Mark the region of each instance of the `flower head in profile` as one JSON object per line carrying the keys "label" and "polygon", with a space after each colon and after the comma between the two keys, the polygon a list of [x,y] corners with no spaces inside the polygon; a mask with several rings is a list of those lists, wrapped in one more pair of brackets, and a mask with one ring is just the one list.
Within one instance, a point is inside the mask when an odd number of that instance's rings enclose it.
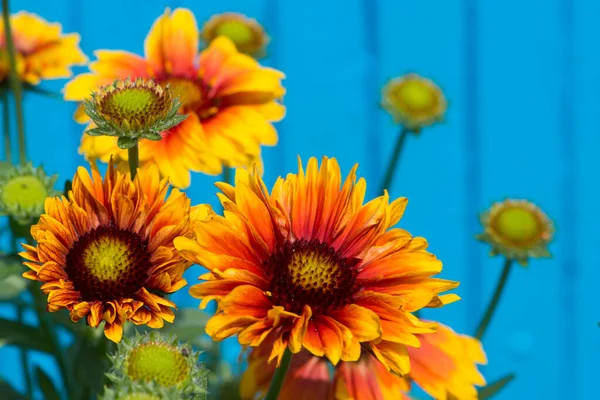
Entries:
{"label": "flower head in profile", "polygon": [[126,338],[120,342],[116,353],[110,357],[113,365],[107,376],[112,383],[111,388],[105,392],[103,400],[120,399],[177,399],[182,398],[205,399],[207,391],[207,370],[198,361],[198,354],[187,344],[179,344],[175,336],[166,336],[154,331],[143,335],[136,334],[135,338]]}
{"label": "flower head in profile", "polygon": [[479,340],[469,336],[457,333],[447,326],[439,324],[437,332],[432,334],[418,335],[421,343],[421,348],[408,348],[411,365],[410,379],[435,399],[441,399],[454,398],[463,400],[478,400],[477,386],[483,386],[487,383],[477,368],[477,364],[487,364],[486,355]]}
{"label": "flower head in profile", "polygon": [[86,113],[96,125],[85,132],[89,135],[96,136],[118,136],[117,144],[119,148],[124,149],[130,148],[137,144],[140,139],[161,140],[162,137],[160,133],[175,126],[185,119],[185,115],[178,114],[179,105],[168,86],[164,88],[155,84],[152,80],[146,81],[140,78],[133,81],[128,78],[124,80],[116,80],[113,84],[102,87],[98,93],[92,93],[92,98],[84,101]]}
{"label": "flower head in profile", "polygon": [[30,163],[23,166],[11,166],[0,174],[0,215],[7,215],[20,225],[30,225],[36,221],[44,211],[44,202],[46,198],[58,194],[54,189],[54,184],[56,180],[57,176],[47,176],[42,167],[35,167]]}
{"label": "flower head in profile", "polygon": [[[364,400],[368,399],[387,400],[409,400],[408,392],[410,388],[409,380],[389,372],[383,365],[372,356],[366,353],[362,355],[358,361],[352,362],[340,362],[334,370],[327,360],[313,355],[304,349],[293,357],[278,398],[280,400],[314,399],[325,400]],[[268,363],[270,349],[268,345],[270,337],[258,347],[252,349],[248,358],[248,367],[241,377],[240,396],[242,400],[252,400],[264,398],[275,371],[275,363]]]}
{"label": "flower head in profile", "polygon": [[104,333],[112,341],[119,342],[122,336],[124,323],[129,320],[137,325],[145,324],[153,328],[161,328],[165,321],[173,322],[175,304],[165,298],[164,294],[174,292],[187,284],[181,275],[191,264],[178,255],[173,246],[174,237],[181,236],[191,238],[193,234],[192,218],[200,208],[190,208],[190,200],[175,188],[167,198],[168,185],[166,180],[160,180],[158,170],[153,166],[139,170],[133,182],[128,174],[118,173],[111,160],[104,180],[94,167],[91,174],[81,166],[74,177],[72,187],[67,198],[50,197],[45,200],[45,212],[31,229],[31,233],[38,245],[22,244],[26,251],[20,253],[30,270],[22,275],[26,278],[42,282],[41,290],[47,295],[48,311],[69,310],[71,319],[75,322],[85,317],[88,325],[95,328],[104,320]]}
{"label": "flower head in profile", "polygon": [[480,219],[485,231],[477,236],[478,239],[491,245],[491,255],[503,254],[507,259],[515,260],[525,267],[529,258],[550,257],[551,255],[547,248],[553,237],[554,231],[554,226],[552,222],[544,212],[534,204],[526,200],[507,199],[501,202],[494,203],[491,208],[481,214]]}
{"label": "flower head in profile", "polygon": [[413,73],[390,80],[383,89],[382,94],[382,105],[393,117],[396,123],[403,125],[408,130],[417,133],[423,128],[443,120],[447,107],[447,102],[441,89],[431,80]]}
{"label": "flower head in profile", "polygon": [[201,36],[204,43],[208,45],[218,37],[223,36],[227,37],[232,40],[239,52],[258,58],[265,56],[265,49],[270,39],[265,32],[263,27],[254,19],[239,13],[229,12],[224,13],[212,16],[204,25],[201,32]]}
{"label": "flower head in profile", "polygon": [[[280,82],[285,76],[279,71],[261,66],[251,57],[240,53],[229,38],[221,36],[211,42],[208,48],[199,53],[199,33],[195,18],[190,10],[179,8],[172,12],[168,10],[156,20],[145,41],[145,58],[123,51],[98,50],[95,54],[98,59],[90,64],[91,72],[79,75],[65,85],[64,94],[66,100],[82,101],[90,96],[91,91],[125,77],[151,79],[161,86],[168,85],[181,104],[180,112],[189,116],[181,123],[161,133],[161,141],[141,140],[139,144],[140,165],[153,163],[157,165],[162,176],[168,177],[174,186],[184,188],[190,185],[190,171],[219,174],[224,166],[232,167],[247,166],[260,159],[261,145],[276,145],[278,138],[272,122],[282,119],[286,109],[277,101],[286,93]],[[80,150],[87,159],[107,162],[113,154],[121,164],[127,160],[127,151],[118,148],[115,138],[83,135]],[[75,117],[80,122],[90,121],[80,108]]]}
{"label": "flower head in profile", "polygon": [[257,346],[271,333],[275,335],[269,359],[280,360],[287,347],[295,354],[304,349],[317,356],[325,356],[335,365],[340,361],[356,361],[364,351],[371,352],[389,369],[401,374],[408,372],[409,365],[406,346],[420,346],[416,334],[434,331],[436,323],[420,322],[412,313],[424,307],[437,307],[457,299],[455,295],[438,296],[441,292],[454,288],[458,283],[431,277],[441,271],[442,263],[426,250],[428,242],[394,226],[400,220],[407,202],[404,197],[391,202],[387,193],[363,205],[366,186],[364,179],[356,180],[356,165],[343,183],[337,160],[324,158],[319,169],[316,158],[311,158],[305,173],[299,160],[299,172],[277,180],[271,192],[267,190],[257,171],[236,170],[235,186],[219,183],[221,204],[224,208],[224,218],[211,212],[195,225],[197,240],[182,238],[175,239],[175,246],[183,257],[210,270],[199,278],[206,281],[190,288],[191,295],[202,299],[202,308],[212,299],[218,300],[218,312],[207,322],[206,331],[216,341],[236,334],[241,345]]}
{"label": "flower head in profile", "polygon": [[[38,85],[42,79],[70,78],[72,74],[71,67],[75,65],[82,65],[87,62],[87,58],[79,47],[80,36],[76,33],[66,34],[61,34],[62,26],[58,23],[50,23],[36,15],[23,11],[10,16],[11,30],[16,53],[16,65],[18,74],[21,80],[31,85]],[[4,24],[0,19],[0,84],[7,81],[9,70],[9,62]]]}

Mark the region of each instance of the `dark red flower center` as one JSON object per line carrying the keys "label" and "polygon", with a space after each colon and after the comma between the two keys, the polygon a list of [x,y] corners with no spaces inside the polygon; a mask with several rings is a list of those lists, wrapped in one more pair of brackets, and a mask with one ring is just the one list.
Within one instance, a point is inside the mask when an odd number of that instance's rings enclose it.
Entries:
{"label": "dark red flower center", "polygon": [[150,254],[147,248],[148,243],[136,233],[111,225],[109,226],[101,226],[81,236],[73,245],[66,257],[66,272],[73,283],[74,289],[80,292],[82,301],[106,301],[130,297],[138,291],[147,281],[151,267]]}
{"label": "dark red flower center", "polygon": [[304,305],[309,305],[314,314],[340,308],[350,303],[357,290],[355,283],[357,274],[355,261],[343,258],[341,254],[331,247],[316,240],[307,241],[302,239],[292,243],[288,242],[264,264],[270,276],[272,299],[274,304],[283,306],[287,311],[300,313]]}

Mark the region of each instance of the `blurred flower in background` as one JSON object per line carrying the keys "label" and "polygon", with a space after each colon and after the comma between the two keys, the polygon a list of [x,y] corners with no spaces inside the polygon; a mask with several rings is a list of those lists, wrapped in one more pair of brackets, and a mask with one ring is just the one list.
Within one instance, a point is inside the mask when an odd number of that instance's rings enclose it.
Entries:
{"label": "blurred flower in background", "polygon": [[382,92],[382,105],[392,116],[395,122],[404,126],[407,130],[415,133],[419,133],[421,129],[443,120],[447,107],[447,103],[443,93],[439,87],[431,80],[413,73],[412,73],[393,79],[386,84]]}
{"label": "blurred flower in background", "polygon": [[552,257],[547,248],[553,237],[554,231],[554,225],[548,217],[538,206],[526,200],[507,199],[501,202],[494,203],[490,209],[481,214],[480,219],[484,229],[483,233],[476,235],[478,239],[491,245],[491,256],[501,254],[509,260],[515,260],[525,267],[529,258]]}
{"label": "blurred flower in background", "polygon": [[157,168],[140,169],[133,183],[128,174],[117,172],[111,161],[104,181],[95,168],[91,174],[81,166],[75,175],[68,199],[55,197],[46,199],[45,212],[30,230],[37,246],[24,244],[25,252],[20,253],[31,270],[22,275],[26,278],[42,282],[42,291],[48,295],[47,308],[52,312],[65,308],[69,310],[71,319],[75,322],[85,317],[89,326],[96,327],[104,320],[104,333],[111,341],[120,342],[125,321],[130,320],[136,325],[145,324],[153,328],[161,328],[166,320],[173,323],[175,305],[160,294],[175,292],[188,283],[181,277],[190,264],[174,252],[173,239],[177,236],[193,237],[190,202],[185,195],[174,188],[165,200],[168,189],[166,180],[160,181]]}
{"label": "blurred flower in background", "polygon": [[196,225],[197,240],[178,238],[174,244],[184,258],[208,268],[208,273],[200,277],[204,282],[192,287],[189,294],[202,300],[201,308],[211,300],[218,299],[218,313],[207,322],[206,331],[216,341],[237,334],[241,345],[258,346],[270,332],[275,336],[269,360],[281,359],[287,349],[296,354],[304,348],[315,355],[329,359],[334,365],[341,361],[356,361],[367,348],[390,370],[401,374],[409,372],[409,362],[405,346],[419,346],[416,334],[435,332],[436,323],[422,322],[411,313],[425,307],[439,307],[458,298],[454,295],[438,296],[442,292],[455,288],[459,283],[431,277],[441,271],[442,263],[426,250],[427,242],[401,229],[391,229],[402,217],[407,201],[404,197],[390,202],[387,193],[363,205],[366,186],[365,179],[356,180],[356,165],[342,184],[341,172],[337,160],[324,157],[320,169],[316,158],[309,159],[306,173],[299,159],[298,173],[277,180],[270,195],[258,173],[237,169],[234,186],[219,183],[221,201],[226,213],[224,217],[212,213]]}
{"label": "blurred flower in background", "polygon": [[[163,176],[168,176],[174,186],[185,188],[190,185],[190,170],[218,175],[224,166],[231,167],[248,166],[260,159],[261,145],[276,145],[278,139],[276,129],[270,124],[283,118],[286,109],[277,101],[286,93],[281,84],[284,74],[276,70],[260,66],[254,59],[237,51],[233,42],[224,36],[213,41],[208,48],[198,54],[199,34],[194,15],[188,9],[176,9],[172,13],[168,10],[154,24],[145,41],[145,59],[129,52],[101,50],[96,52],[97,60],[90,64],[91,73],[79,74],[64,87],[65,99],[79,101],[89,97],[90,91],[113,82],[115,78],[152,78],[160,85],[168,85],[181,103],[181,112],[189,115],[184,122],[163,133],[160,141],[143,140],[139,143],[140,163],[155,163]],[[126,151],[118,149],[115,138],[83,136],[80,151],[90,160],[99,159],[106,163],[113,154],[117,162],[127,160]],[[76,115],[77,121],[84,122],[89,119],[80,110]]]}
{"label": "blurred flower in background", "polygon": [[477,364],[487,364],[486,355],[479,340],[469,336],[458,334],[444,324],[439,324],[436,333],[417,336],[422,344],[419,348],[409,347],[408,352],[411,364],[410,380],[414,382],[435,399],[445,399],[449,397],[464,400],[477,400],[479,395],[475,386],[482,386],[486,384],[484,377],[477,369]]}
{"label": "blurred flower in background", "polygon": [[239,13],[229,12],[212,16],[204,25],[201,32],[201,37],[204,43],[208,45],[218,37],[223,36],[227,37],[232,40],[239,52],[250,55],[255,58],[260,58],[265,56],[265,50],[270,40],[269,36],[265,32],[263,27],[254,19]]}
{"label": "blurred flower in background", "polygon": [[42,167],[35,167],[30,163],[27,164],[11,166],[3,170],[0,174],[0,216],[7,216],[17,224],[24,227],[29,231],[29,225],[36,222],[44,211],[44,202],[47,197],[52,197],[59,194],[53,189],[57,176],[47,176]]}
{"label": "blurred flower in background", "polygon": [[[87,58],[79,47],[80,36],[76,33],[61,34],[62,26],[58,23],[51,23],[36,15],[25,11],[21,11],[9,17],[16,51],[16,62],[17,72],[22,81],[31,85],[38,85],[42,79],[68,78],[72,76],[71,66],[82,65],[87,62]],[[0,21],[0,84],[6,84],[9,70],[9,65],[3,21]]]}

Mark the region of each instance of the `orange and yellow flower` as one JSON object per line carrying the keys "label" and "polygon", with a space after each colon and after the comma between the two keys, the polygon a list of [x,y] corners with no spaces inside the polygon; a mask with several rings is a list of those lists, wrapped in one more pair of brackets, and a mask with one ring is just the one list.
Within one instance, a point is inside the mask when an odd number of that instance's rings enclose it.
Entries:
{"label": "orange and yellow flower", "polygon": [[[485,380],[477,369],[477,364],[486,364],[486,356],[479,341],[471,337],[458,334],[448,327],[440,324],[437,333],[417,335],[421,343],[421,348],[408,347],[411,369],[409,376],[401,377],[388,371],[385,366],[369,354],[363,354],[357,362],[340,362],[335,369],[332,380],[328,360],[313,355],[304,350],[293,357],[279,396],[279,400],[313,399],[336,400],[411,400],[409,393],[413,382],[435,399],[440,400],[454,399],[467,400],[476,400],[478,396],[476,386],[485,385]],[[248,358],[248,368],[241,377],[240,395],[243,400],[259,399],[264,397],[275,371],[275,362],[269,363],[269,355],[272,344],[272,334],[259,347],[253,348]]]}
{"label": "orange and yellow flower", "polygon": [[410,379],[435,399],[444,400],[451,398],[463,400],[475,400],[479,398],[476,387],[485,385],[486,381],[477,368],[477,364],[487,364],[486,355],[479,340],[466,335],[458,334],[447,326],[440,324],[435,334],[418,335],[421,343],[421,348],[408,348],[411,365]]}
{"label": "orange and yellow flower", "polygon": [[192,217],[203,212],[204,206],[190,207],[190,200],[175,188],[165,200],[168,189],[167,180],[160,180],[158,169],[154,166],[139,170],[133,182],[128,175],[117,172],[111,160],[104,181],[95,167],[91,174],[81,166],[75,175],[68,198],[46,198],[45,212],[30,230],[37,246],[24,244],[25,251],[20,253],[30,270],[22,275],[26,278],[42,282],[41,290],[48,295],[48,311],[69,310],[71,319],[75,322],[85,317],[89,326],[96,327],[104,320],[104,333],[111,341],[119,342],[122,336],[124,322],[130,319],[135,325],[145,324],[153,328],[161,328],[165,321],[173,322],[175,304],[163,297],[163,293],[173,293],[187,284],[181,275],[191,264],[178,255],[173,245],[174,237],[181,236],[191,238],[193,234]]}
{"label": "orange and yellow flower", "polygon": [[265,32],[263,27],[254,19],[239,13],[229,12],[224,13],[212,16],[204,25],[201,33],[202,39],[205,44],[209,44],[219,36],[226,36],[232,40],[240,52],[259,58],[265,55],[265,49],[270,39]]}
{"label": "orange and yellow flower", "polygon": [[[293,357],[281,389],[278,400],[409,400],[408,392],[411,388],[408,380],[388,372],[384,366],[371,355],[365,354],[356,362],[340,362],[333,372],[327,359],[314,356],[304,349]],[[264,398],[275,371],[275,363],[268,363],[272,336],[258,347],[253,348],[248,358],[248,369],[242,374],[240,389],[240,396],[242,400],[251,400]]]}
{"label": "orange and yellow flower", "polygon": [[[82,65],[87,62],[87,58],[79,47],[80,36],[76,33],[61,34],[62,26],[58,23],[50,23],[35,14],[22,11],[10,16],[11,30],[16,53],[16,65],[18,74],[21,80],[32,85],[38,85],[42,79],[68,78],[72,76],[71,66]],[[0,82],[6,81],[9,71],[9,62],[4,25],[3,21],[0,21]]]}
{"label": "orange and yellow flower", "polygon": [[218,313],[207,322],[206,331],[216,341],[237,334],[241,345],[258,346],[270,332],[276,336],[269,359],[280,359],[287,347],[295,354],[304,348],[316,356],[325,356],[333,363],[358,360],[363,349],[374,354],[388,369],[401,374],[408,373],[409,367],[406,346],[420,346],[416,334],[434,332],[436,324],[420,321],[411,313],[425,307],[439,307],[458,298],[454,295],[438,296],[442,292],[456,287],[458,283],[431,277],[441,271],[442,263],[426,250],[426,239],[411,236],[407,231],[393,227],[402,217],[407,201],[404,197],[390,203],[387,193],[363,205],[366,186],[365,179],[356,180],[356,165],[343,184],[337,160],[324,158],[320,168],[315,158],[311,158],[305,173],[299,160],[299,173],[278,179],[269,194],[256,168],[252,174],[242,168],[236,171],[235,186],[219,183],[221,203],[225,209],[224,218],[211,212],[196,225],[197,240],[178,238],[174,244],[184,258],[208,268],[209,272],[199,278],[206,281],[190,288],[191,295],[202,299],[202,308],[212,299],[218,300]]}
{"label": "orange and yellow flower", "polygon": [[[151,78],[164,85],[168,84],[182,103],[181,112],[188,114],[186,121],[163,133],[160,141],[141,140],[140,145],[140,163],[156,163],[162,176],[168,176],[172,184],[178,187],[187,187],[190,183],[190,171],[218,174],[224,165],[230,167],[247,166],[260,159],[261,145],[275,145],[278,139],[276,129],[270,124],[283,118],[286,109],[277,101],[286,93],[281,84],[284,75],[276,70],[260,66],[254,59],[237,51],[233,42],[225,37],[216,38],[207,49],[198,54],[199,34],[195,18],[188,9],[176,9],[172,13],[168,10],[156,20],[145,41],[145,58],[123,51],[100,50],[95,52],[97,60],[91,63],[89,72],[76,77],[64,87],[64,99],[80,101],[90,96],[90,91],[113,82],[115,78]],[[115,138],[99,136],[93,137],[84,135],[80,150],[89,160],[99,159],[106,162],[113,154],[119,162],[127,161],[127,152],[117,147]],[[80,122],[90,121],[79,109],[75,117]]]}

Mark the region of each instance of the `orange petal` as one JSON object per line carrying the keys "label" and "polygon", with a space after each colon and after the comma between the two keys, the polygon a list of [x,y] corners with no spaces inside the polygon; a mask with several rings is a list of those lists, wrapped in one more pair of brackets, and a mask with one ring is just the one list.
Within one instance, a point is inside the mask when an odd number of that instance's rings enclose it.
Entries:
{"label": "orange petal", "polygon": [[123,327],[120,321],[116,321],[110,325],[107,321],[105,324],[104,331],[104,333],[107,338],[115,343],[119,343],[121,341],[123,333]]}
{"label": "orange petal", "polygon": [[380,319],[376,313],[366,308],[354,304],[350,304],[341,309],[330,312],[329,316],[335,319],[343,325],[347,327],[360,342],[376,340],[380,338],[382,333]]}
{"label": "orange petal", "polygon": [[177,76],[194,75],[194,64],[198,51],[199,34],[195,18],[191,11],[187,9],[177,8],[172,14],[168,8],[164,14],[156,20],[149,33],[145,41],[145,53],[155,71],[155,72],[164,71]]}

